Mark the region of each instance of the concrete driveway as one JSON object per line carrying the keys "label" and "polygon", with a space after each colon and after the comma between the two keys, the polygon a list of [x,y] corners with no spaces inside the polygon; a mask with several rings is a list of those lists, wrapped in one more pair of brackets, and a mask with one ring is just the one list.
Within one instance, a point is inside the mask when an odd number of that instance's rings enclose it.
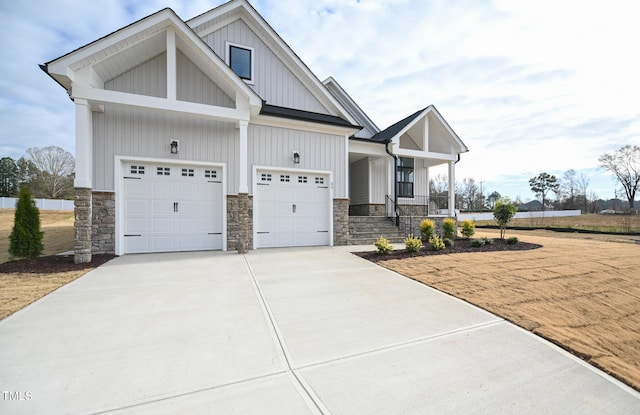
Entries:
{"label": "concrete driveway", "polygon": [[262,250],[243,255],[210,252],[124,256],[114,260],[0,322],[0,414],[25,413],[128,413],[391,414],[395,413],[580,414],[640,414],[640,394],[545,341],[493,315],[354,256],[341,247]]}

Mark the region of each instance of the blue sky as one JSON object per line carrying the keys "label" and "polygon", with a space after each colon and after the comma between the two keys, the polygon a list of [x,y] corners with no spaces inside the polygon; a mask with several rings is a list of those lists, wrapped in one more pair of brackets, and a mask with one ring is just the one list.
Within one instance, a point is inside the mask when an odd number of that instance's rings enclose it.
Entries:
{"label": "blue sky", "polygon": [[[627,144],[640,144],[640,61],[638,51],[640,3],[633,1],[554,1],[496,0],[474,2],[450,0],[250,0],[255,7],[321,80],[333,75],[381,129],[429,104],[434,104],[471,150],[461,158],[456,178],[471,177],[484,182],[483,189],[526,200],[533,199],[527,180],[542,171],[560,176],[571,167],[591,178],[591,190],[602,198],[613,198],[615,188],[619,188],[612,176],[598,168],[597,157]],[[38,64],[44,63],[167,6],[186,20],[221,4],[222,0],[146,1],[22,0],[0,2],[0,33],[5,40],[0,50],[0,156],[22,157],[28,147],[58,145],[74,153],[74,108],[65,91],[39,69]]]}

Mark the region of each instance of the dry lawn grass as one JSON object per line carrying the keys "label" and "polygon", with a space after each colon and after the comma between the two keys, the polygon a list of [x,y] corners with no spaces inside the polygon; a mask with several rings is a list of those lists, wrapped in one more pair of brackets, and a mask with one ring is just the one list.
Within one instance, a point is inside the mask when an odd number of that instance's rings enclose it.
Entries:
{"label": "dry lawn grass", "polygon": [[[580,229],[586,229],[600,231],[627,232],[640,232],[640,215],[602,214],[585,214],[580,216],[560,217],[534,218],[523,219],[514,219],[510,222],[510,226],[541,227],[570,227]],[[478,221],[477,224],[495,225],[495,221]]]}
{"label": "dry lawn grass", "polygon": [[[0,319],[2,319],[36,300],[86,273],[86,270],[54,274],[36,273],[0,273]],[[73,230],[74,216],[72,211],[50,211],[40,210],[41,228],[44,233],[43,241],[44,245],[44,255],[53,255],[74,249]],[[8,253],[9,243],[8,238],[11,232],[13,225],[15,209],[0,209],[0,263],[7,262],[10,258]]]}
{"label": "dry lawn grass", "polygon": [[[581,239],[572,234],[559,239],[556,234],[539,232],[535,235],[527,231],[519,233],[509,232],[508,236],[518,236],[521,240],[542,245],[540,249],[529,251],[506,252],[468,253],[384,261],[379,264],[490,311],[562,346],[596,366],[640,390],[640,245]],[[481,231],[480,236],[497,236],[493,231]]]}

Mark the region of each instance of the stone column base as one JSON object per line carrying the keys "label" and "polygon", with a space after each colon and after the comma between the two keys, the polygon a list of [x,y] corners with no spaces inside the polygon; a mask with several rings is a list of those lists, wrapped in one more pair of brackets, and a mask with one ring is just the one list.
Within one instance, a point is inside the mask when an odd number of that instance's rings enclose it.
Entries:
{"label": "stone column base", "polygon": [[84,263],[91,262],[92,234],[92,193],[90,188],[75,188],[74,203],[74,212],[75,216],[74,227],[74,239],[75,243],[74,248],[74,263]]}

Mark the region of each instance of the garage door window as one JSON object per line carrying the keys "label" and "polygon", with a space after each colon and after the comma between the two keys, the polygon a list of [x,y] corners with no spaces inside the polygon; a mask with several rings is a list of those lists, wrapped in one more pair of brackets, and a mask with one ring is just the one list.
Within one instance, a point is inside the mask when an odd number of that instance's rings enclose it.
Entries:
{"label": "garage door window", "polygon": [[181,175],[184,177],[194,177],[195,173],[194,169],[188,168],[190,169],[184,168],[182,168],[181,171]]}
{"label": "garage door window", "polygon": [[141,165],[131,165],[130,168],[130,173],[136,175],[144,175],[145,173],[145,166]]}
{"label": "garage door window", "polygon": [[157,176],[170,176],[170,168],[168,167],[157,167]]}
{"label": "garage door window", "polygon": [[215,170],[205,170],[204,172],[205,178],[217,178],[217,171]]}
{"label": "garage door window", "polygon": [[308,181],[308,177],[306,176],[298,176],[298,183],[307,183]]}

